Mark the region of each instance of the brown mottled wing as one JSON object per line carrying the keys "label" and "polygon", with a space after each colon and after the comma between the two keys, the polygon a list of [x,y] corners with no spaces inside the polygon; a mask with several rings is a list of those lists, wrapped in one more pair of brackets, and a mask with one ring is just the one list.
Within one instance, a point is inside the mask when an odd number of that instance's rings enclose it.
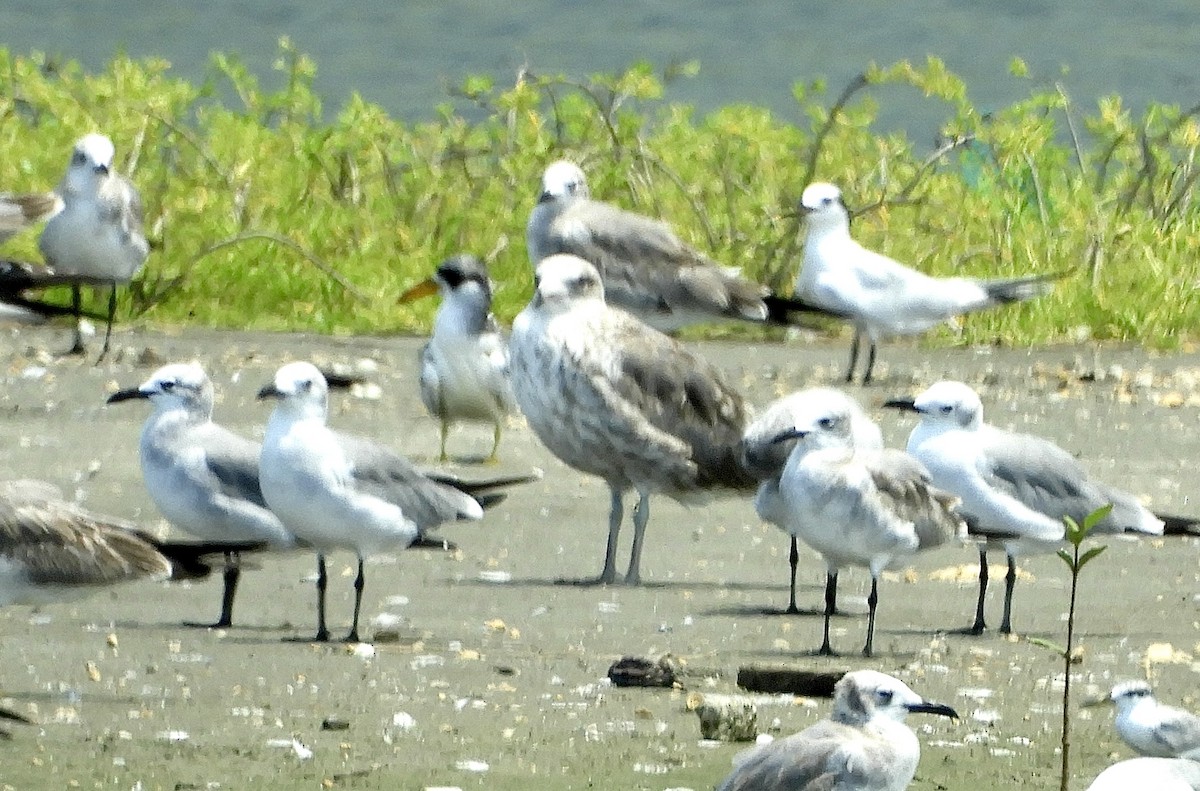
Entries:
{"label": "brown mottled wing", "polygon": [[59,197],[54,193],[30,193],[28,194],[0,194],[0,242],[55,212],[60,206]]}
{"label": "brown mottled wing", "polygon": [[862,454],[879,497],[885,501],[885,508],[900,518],[913,524],[922,550],[938,546],[957,536],[965,536],[966,526],[956,509],[960,499],[931,486],[929,472],[918,460],[904,452],[892,449]]}
{"label": "brown mottled wing", "polygon": [[752,490],[757,483],[742,462],[739,444],[746,424],[746,411],[741,395],[729,385],[720,371],[669,337],[649,328],[630,316],[614,311],[613,315],[617,328],[615,343],[620,350],[619,362],[621,375],[613,384],[620,396],[631,404],[655,427],[682,440],[690,450],[692,458],[698,466],[698,484],[703,487],[719,487]]}
{"label": "brown mottled wing", "polygon": [[773,742],[753,752],[741,762],[717,791],[832,791],[843,788],[868,788],[863,783],[868,780],[864,772],[868,765],[859,754],[858,743],[861,739],[861,732],[829,721],[822,721],[799,733]]}

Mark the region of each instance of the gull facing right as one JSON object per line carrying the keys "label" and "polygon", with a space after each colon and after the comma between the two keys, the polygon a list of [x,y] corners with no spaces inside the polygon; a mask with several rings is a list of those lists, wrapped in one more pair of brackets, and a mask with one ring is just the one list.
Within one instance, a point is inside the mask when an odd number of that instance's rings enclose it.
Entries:
{"label": "gull facing right", "polygon": [[486,461],[496,462],[504,419],[516,410],[508,375],[508,355],[506,343],[491,311],[492,291],[486,268],[480,259],[470,254],[459,254],[441,263],[432,277],[405,292],[399,299],[402,304],[439,292],[442,300],[435,317],[431,340],[420,349],[420,394],[426,409],[440,421],[440,461],[447,461],[446,442],[450,428],[456,420],[490,422],[494,429],[492,450]]}
{"label": "gull facing right", "polygon": [[808,226],[801,268],[795,282],[795,295],[806,302],[846,316],[856,325],[846,383],[853,382],[862,338],[869,342],[868,358],[862,384],[870,384],[879,340],[887,336],[920,334],[961,314],[1036,297],[1047,292],[1058,274],[987,280],[968,278],[934,278],[862,246],[851,237],[849,216],[838,188],[831,183],[812,183],[802,193],[801,208],[806,215]]}
{"label": "gull facing right", "polygon": [[859,670],[848,673],[835,684],[833,708],[830,717],[792,735],[749,750],[735,758],[735,770],[717,787],[718,791],[904,791],[913,780],[920,757],[920,745],[915,733],[903,722],[909,713],[926,713],[958,719],[957,713],[949,706],[926,701],[900,680],[875,670]]}
{"label": "gull facing right", "polygon": [[510,343],[510,366],[515,397],[531,428],[550,451],[570,467],[605,479],[610,489],[609,531],[604,565],[598,583],[616,582],[616,553],[625,493],[634,488],[640,497],[633,516],[635,530],[625,584],[641,584],[640,564],[652,494],[661,493],[685,503],[702,501],[721,491],[753,491],[758,482],[742,466],[739,444],[747,419],[743,400],[718,369],[623,310],[606,306],[604,286],[596,267],[575,255],[552,255],[538,264],[534,297],[514,322]]}

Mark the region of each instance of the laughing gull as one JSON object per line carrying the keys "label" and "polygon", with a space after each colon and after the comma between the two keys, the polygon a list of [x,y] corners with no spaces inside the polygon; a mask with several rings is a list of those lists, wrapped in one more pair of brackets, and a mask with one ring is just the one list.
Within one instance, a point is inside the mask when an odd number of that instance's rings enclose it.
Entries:
{"label": "laughing gull", "polygon": [[[267,507],[259,485],[260,446],[212,422],[214,392],[212,382],[198,363],[176,363],[161,368],[139,387],[117,391],[107,399],[110,404],[136,399],[150,400],[155,408],[142,427],[139,454],[144,483],[150,496],[164,516],[173,526],[205,540],[261,543],[273,551],[295,548],[296,539]],[[209,627],[231,626],[233,603],[240,574],[240,559],[235,552],[225,557],[224,584],[220,618]]]}
{"label": "laughing gull", "polygon": [[516,409],[508,377],[508,355],[506,343],[491,310],[491,285],[484,263],[473,255],[459,254],[441,263],[432,277],[405,292],[398,301],[405,303],[440,292],[442,301],[435,318],[431,340],[420,350],[420,394],[426,409],[441,422],[439,460],[447,461],[446,440],[451,425],[457,420],[489,422],[494,426],[494,443],[487,461],[495,463],[504,419]]}
{"label": "laughing gull", "polygon": [[1059,274],[988,280],[931,277],[863,247],[851,238],[849,216],[837,187],[827,183],[813,183],[803,191],[800,208],[807,216],[808,227],[802,264],[795,283],[795,296],[818,306],[845,315],[856,325],[846,382],[853,382],[861,340],[865,336],[870,344],[863,384],[870,384],[879,340],[888,336],[919,334],[962,314],[1004,304],[1025,300],[1046,293]]}
{"label": "laughing gull", "polygon": [[1087,791],[1130,791],[1135,788],[1157,791],[1200,791],[1200,763],[1192,760],[1149,757],[1139,757],[1118,762],[1107,768],[1088,786]]}
{"label": "laughing gull", "polygon": [[830,717],[792,735],[749,750],[735,758],[736,768],[718,787],[716,791],[832,791],[839,788],[849,791],[904,791],[912,781],[921,755],[917,735],[903,722],[908,714],[916,711],[958,719],[957,713],[949,706],[925,701],[902,681],[874,670],[860,670],[848,673],[835,684],[833,709]]}
{"label": "laughing gull", "polygon": [[62,202],[55,193],[26,193],[22,194],[0,193],[0,243],[29,226],[62,209]]}
{"label": "laughing gull", "polygon": [[719,491],[753,491],[758,482],[742,466],[738,444],[747,419],[742,397],[716,368],[686,350],[681,344],[642,323],[627,312],[606,306],[604,287],[595,266],[574,255],[552,255],[537,266],[535,295],[515,321],[509,347],[511,374],[515,397],[531,428],[551,452],[570,467],[605,479],[610,489],[609,529],[604,568],[597,582],[605,584],[616,582],[616,552],[625,492],[635,489],[640,497],[633,516],[635,532],[625,584],[640,584],[640,563],[651,495],[659,492],[683,503],[702,502]]}
{"label": "laughing gull", "polygon": [[[1094,527],[1093,534],[1129,532],[1152,535],[1184,531],[1194,520],[1154,515],[1129,494],[1093,479],[1070,453],[1040,437],[1006,431],[985,423],[979,394],[962,382],[942,381],[927,389],[915,399],[892,399],[885,406],[918,412],[921,420],[909,436],[907,450],[928,468],[934,485],[961,498],[960,509],[973,534],[1003,546],[1007,555],[1008,568],[1001,633],[1011,633],[1012,594],[1016,579],[1016,557],[1021,554],[1056,551],[1065,535],[1063,518],[1069,516],[1080,524],[1091,513],[1110,503],[1113,510]],[[983,608],[988,578],[985,542],[980,549],[979,593],[974,624],[966,631],[978,635],[986,629]]]}
{"label": "laughing gull", "polygon": [[[755,509],[760,518],[789,533],[788,513],[779,491],[779,480],[796,440],[776,442],[778,434],[796,425],[796,417],[815,401],[838,406],[849,414],[854,447],[863,450],[883,450],[883,441],[880,429],[866,414],[854,399],[839,391],[829,388],[811,388],[778,399],[750,424],[743,437],[741,445],[744,463],[749,471],[761,481],[755,499]],[[797,537],[793,532],[790,537],[790,593],[787,614],[800,613],[796,601],[796,582],[799,554]]]}
{"label": "laughing gull", "polygon": [[544,170],[540,197],[527,223],[527,247],[532,266],[552,254],[572,254],[591,262],[600,273],[610,305],[625,309],[657,329],[668,332],[696,323],[729,320],[790,325],[803,313],[840,315],[797,299],[784,298],[741,276],[737,268],[722,266],[683,242],[666,223],[592,199],[582,170],[572,162],[556,161]]}
{"label": "laughing gull", "polygon": [[353,619],[347,641],[357,642],[366,557],[387,550],[407,547],[428,531],[447,521],[481,519],[484,508],[502,500],[504,495],[487,493],[492,489],[527,481],[528,476],[478,483],[460,482],[448,476],[428,476],[392,451],[369,440],[335,432],[326,427],[328,386],[319,369],[307,362],[293,362],[278,369],[273,381],[259,391],[258,398],[278,400],[268,423],[260,461],[259,475],[266,502],[289,530],[318,551],[318,642],[330,639],[325,620],[326,552],[344,548],[356,553],[358,560]]}
{"label": "laughing gull", "polygon": [[1139,755],[1148,757],[1200,759],[1200,717],[1183,709],[1158,703],[1149,684],[1143,680],[1121,682],[1113,687],[1109,696],[1099,703],[1111,703],[1116,706],[1115,728],[1122,740]]}
{"label": "laughing gull", "polygon": [[[87,134],[76,143],[67,170],[57,190],[64,204],[62,210],[51,218],[41,234],[39,245],[46,262],[57,275],[72,278],[72,308],[80,316],[81,286],[110,286],[110,292],[105,339],[100,359],[104,358],[109,348],[113,319],[115,314],[117,284],[127,284],[143,265],[149,253],[149,245],[143,233],[143,210],[139,193],[130,181],[116,172],[113,166],[115,149],[111,140],[102,134]],[[81,330],[77,320],[71,354],[84,353]]]}
{"label": "laughing gull", "polygon": [[871,572],[868,629],[863,654],[871,657],[878,593],[878,578],[884,569],[902,566],[911,554],[939,547],[954,538],[965,538],[966,526],[954,510],[958,498],[935,489],[922,465],[906,453],[892,449],[866,449],[855,446],[854,411],[838,393],[835,398],[819,391],[793,412],[794,427],[778,434],[776,442],[795,442],[778,483],[785,528],[822,554],[827,566],[823,642],[817,653],[830,655],[830,620],[834,609],[839,568],[849,565],[865,567]]}

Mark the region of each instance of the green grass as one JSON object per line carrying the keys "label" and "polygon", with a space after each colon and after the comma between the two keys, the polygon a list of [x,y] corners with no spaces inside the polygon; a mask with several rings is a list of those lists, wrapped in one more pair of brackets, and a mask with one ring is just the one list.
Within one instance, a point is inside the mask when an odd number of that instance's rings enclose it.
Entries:
{"label": "green grass", "polygon": [[[935,274],[987,276],[1071,271],[1049,298],[969,318],[961,341],[1027,344],[1095,337],[1169,348],[1194,335],[1200,321],[1196,293],[1200,216],[1196,203],[1198,108],[1155,105],[1135,117],[1114,97],[1080,109],[1056,86],[1029,85],[1028,98],[986,116],[971,105],[965,85],[938,61],[867,68],[859,79],[834,94],[819,82],[796,84],[798,126],[757,107],[731,106],[703,117],[664,98],[672,82],[697,68],[693,63],[660,75],[647,64],[586,79],[525,75],[514,85],[497,86],[487,77],[469,78],[426,123],[403,123],[357,96],[326,118],[311,85],[316,65],[283,40],[277,63],[285,87],[268,93],[234,56],[215,55],[203,85],[174,78],[167,63],[115,58],[104,73],[87,74],[78,65],[0,50],[0,186],[13,191],[44,189],[58,182],[74,139],[93,129],[108,133],[118,145],[118,166],[140,186],[154,250],[142,275],[122,298],[121,316],[153,323],[348,333],[420,332],[426,329],[434,306],[396,307],[395,296],[452,253],[465,250],[489,256],[502,320],[520,311],[532,289],[523,231],[543,167],[554,158],[570,157],[585,166],[595,196],[672,221],[680,233],[714,258],[788,291],[802,242],[793,207],[808,180],[839,183],[857,216],[854,234],[865,244]],[[879,105],[917,100],[944,109],[943,142],[935,151],[874,125]],[[8,256],[37,258],[35,232],[6,245]],[[1014,60],[1012,80],[1025,80],[1023,64]]]}

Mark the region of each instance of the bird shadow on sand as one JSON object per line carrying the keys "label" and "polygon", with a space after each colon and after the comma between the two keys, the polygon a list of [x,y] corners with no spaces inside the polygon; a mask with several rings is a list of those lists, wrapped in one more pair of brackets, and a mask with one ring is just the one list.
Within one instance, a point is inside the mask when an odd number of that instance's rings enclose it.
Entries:
{"label": "bird shadow on sand", "polygon": [[479,579],[467,579],[455,584],[483,587],[545,587],[566,590],[574,588],[584,590],[602,588],[634,592],[640,590],[718,590],[741,591],[784,591],[787,587],[760,583],[744,583],[717,581],[645,580],[636,585],[629,585],[619,581],[612,583],[600,583],[596,577],[583,577],[579,578],[565,577],[546,578],[542,577],[512,578],[502,582]]}

